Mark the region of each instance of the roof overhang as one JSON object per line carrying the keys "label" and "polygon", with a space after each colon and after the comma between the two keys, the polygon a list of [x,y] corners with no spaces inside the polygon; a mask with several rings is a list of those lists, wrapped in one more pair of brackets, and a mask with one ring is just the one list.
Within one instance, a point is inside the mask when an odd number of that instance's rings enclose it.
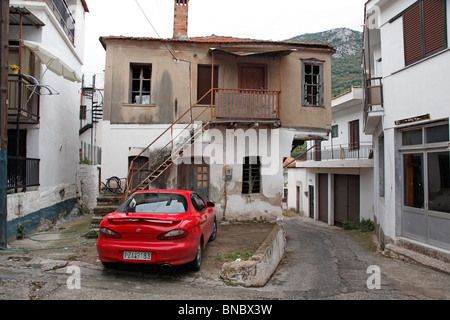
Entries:
{"label": "roof overhang", "polygon": [[[46,25],[44,23],[25,7],[20,7],[10,6],[9,9],[9,24],[12,25],[20,25],[22,19],[22,27],[23,26],[33,26],[37,28],[39,28]],[[21,16],[22,18],[21,20],[20,18]]]}
{"label": "roof overhang", "polygon": [[267,51],[231,51],[215,48],[209,48],[209,53],[213,53],[225,54],[234,56],[238,57],[259,56],[273,57],[280,56],[286,56],[298,50],[294,49],[275,50]]}

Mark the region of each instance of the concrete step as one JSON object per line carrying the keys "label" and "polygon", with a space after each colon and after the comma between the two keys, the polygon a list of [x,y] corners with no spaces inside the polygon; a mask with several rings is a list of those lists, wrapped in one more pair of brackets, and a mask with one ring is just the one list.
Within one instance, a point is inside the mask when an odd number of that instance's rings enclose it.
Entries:
{"label": "concrete step", "polygon": [[94,209],[93,211],[94,215],[106,215],[106,214],[114,212],[118,207],[119,206],[111,205],[97,205]]}
{"label": "concrete step", "polygon": [[100,205],[115,205],[119,206],[123,201],[122,200],[122,195],[100,195],[97,199],[97,204]]}

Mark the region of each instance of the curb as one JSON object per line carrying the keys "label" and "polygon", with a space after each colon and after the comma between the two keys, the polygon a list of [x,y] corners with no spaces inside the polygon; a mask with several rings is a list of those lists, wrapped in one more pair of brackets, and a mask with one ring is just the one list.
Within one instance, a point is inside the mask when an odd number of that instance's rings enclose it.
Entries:
{"label": "curb", "polygon": [[437,259],[429,254],[424,254],[417,251],[406,248],[404,243],[399,244],[401,245],[387,244],[385,249],[389,252],[388,255],[392,257],[418,264],[428,268],[448,274],[450,274],[450,263],[441,257]]}
{"label": "curb", "polygon": [[283,225],[281,221],[277,221],[273,229],[249,261],[236,261],[224,263],[222,269],[221,278],[226,282],[247,287],[261,287],[265,285],[276,269],[284,254],[286,239]]}

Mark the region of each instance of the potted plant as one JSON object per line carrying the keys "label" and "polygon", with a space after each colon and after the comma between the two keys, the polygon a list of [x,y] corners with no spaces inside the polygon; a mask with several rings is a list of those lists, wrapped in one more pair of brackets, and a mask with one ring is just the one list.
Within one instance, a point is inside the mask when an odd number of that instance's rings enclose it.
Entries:
{"label": "potted plant", "polygon": [[13,64],[14,65],[10,65],[10,69],[11,69],[13,74],[18,74],[20,69],[17,65]]}

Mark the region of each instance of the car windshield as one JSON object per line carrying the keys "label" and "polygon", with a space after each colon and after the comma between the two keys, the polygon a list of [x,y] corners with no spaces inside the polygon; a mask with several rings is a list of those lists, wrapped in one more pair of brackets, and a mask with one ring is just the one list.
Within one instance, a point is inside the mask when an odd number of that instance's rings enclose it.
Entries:
{"label": "car windshield", "polygon": [[187,199],[183,195],[171,193],[139,193],[134,195],[127,201],[118,208],[118,212],[130,213],[173,214],[185,213],[188,209],[188,204]]}

